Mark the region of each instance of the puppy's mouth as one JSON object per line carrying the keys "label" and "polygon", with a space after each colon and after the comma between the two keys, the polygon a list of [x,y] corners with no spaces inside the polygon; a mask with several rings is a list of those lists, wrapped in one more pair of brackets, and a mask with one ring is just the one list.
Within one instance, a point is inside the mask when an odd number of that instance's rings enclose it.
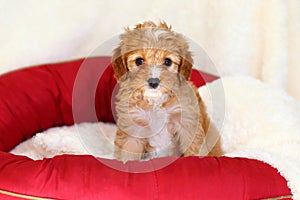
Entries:
{"label": "puppy's mouth", "polygon": [[149,105],[152,105],[155,109],[155,107],[159,107],[168,100],[170,95],[170,91],[162,85],[159,85],[154,89],[147,86],[144,91],[143,95],[145,100],[147,101]]}
{"label": "puppy's mouth", "polygon": [[147,82],[144,93],[144,97],[148,99],[155,99],[160,98],[163,94],[162,90],[161,92],[162,85],[161,87],[160,79],[158,78],[149,78],[147,81]]}
{"label": "puppy's mouth", "polygon": [[132,93],[134,101],[138,103],[138,105],[141,105],[150,110],[152,110],[161,109],[164,103],[165,103],[170,99],[173,94],[172,90],[171,90],[163,85],[164,84],[161,84],[154,89],[150,87],[146,82],[145,84],[138,88]]}
{"label": "puppy's mouth", "polygon": [[157,88],[155,89],[148,88],[150,89],[146,89],[144,92],[144,97],[148,99],[154,99],[159,98],[163,95],[162,91]]}
{"label": "puppy's mouth", "polygon": [[156,106],[160,106],[165,102],[167,101],[169,97],[172,92],[172,90],[164,85],[158,78],[149,78],[144,84],[139,87],[135,89],[133,97],[137,100],[139,100],[147,102],[147,104],[155,107]]}

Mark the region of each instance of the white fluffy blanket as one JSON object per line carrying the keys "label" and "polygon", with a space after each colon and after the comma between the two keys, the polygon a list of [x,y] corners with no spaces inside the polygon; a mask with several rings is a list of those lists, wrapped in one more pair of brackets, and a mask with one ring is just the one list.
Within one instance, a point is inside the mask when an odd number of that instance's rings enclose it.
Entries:
{"label": "white fluffy blanket", "polygon": [[[250,77],[238,76],[240,77],[226,77],[209,84],[205,87],[198,89],[201,95],[204,99],[208,108],[208,112],[217,128],[221,139],[222,148],[225,152],[224,156],[253,158],[260,160],[274,166],[287,180],[295,199],[300,199],[300,104],[284,92]],[[108,158],[113,158],[113,140],[116,129],[115,124],[93,123],[84,123],[69,127],[57,127],[38,134],[30,140],[26,141],[15,148],[12,153],[17,154],[26,155],[34,159],[41,159],[45,157],[53,157],[54,155],[67,153],[76,154],[92,154],[96,156]]]}

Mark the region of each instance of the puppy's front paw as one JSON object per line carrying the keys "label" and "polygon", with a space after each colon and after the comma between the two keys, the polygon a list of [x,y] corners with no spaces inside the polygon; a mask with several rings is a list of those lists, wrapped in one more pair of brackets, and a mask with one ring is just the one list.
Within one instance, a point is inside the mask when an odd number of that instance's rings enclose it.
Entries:
{"label": "puppy's front paw", "polygon": [[129,152],[125,150],[121,150],[120,154],[118,155],[120,156],[115,155],[116,159],[117,159],[123,162],[124,163],[128,162],[126,161],[137,160],[141,160],[142,158],[142,153],[139,153]]}

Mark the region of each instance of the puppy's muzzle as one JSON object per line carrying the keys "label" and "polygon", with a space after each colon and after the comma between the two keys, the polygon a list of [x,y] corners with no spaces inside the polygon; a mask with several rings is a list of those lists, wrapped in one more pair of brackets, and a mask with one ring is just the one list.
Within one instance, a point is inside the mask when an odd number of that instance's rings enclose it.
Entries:
{"label": "puppy's muzzle", "polygon": [[159,86],[160,82],[159,78],[149,78],[148,81],[147,81],[150,88],[155,89]]}

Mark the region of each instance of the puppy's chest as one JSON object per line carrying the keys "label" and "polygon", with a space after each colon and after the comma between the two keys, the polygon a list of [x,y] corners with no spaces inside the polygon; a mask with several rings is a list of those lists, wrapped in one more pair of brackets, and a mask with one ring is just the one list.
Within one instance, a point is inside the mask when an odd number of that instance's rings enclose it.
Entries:
{"label": "puppy's chest", "polygon": [[148,137],[149,144],[156,150],[154,151],[159,151],[166,148],[167,147],[171,145],[173,135],[170,134],[167,129],[167,123],[169,122],[169,118],[170,114],[167,109],[163,108],[159,107],[161,108],[156,108],[153,110],[149,111],[150,121],[148,128],[149,134],[149,139]]}
{"label": "puppy's chest", "polygon": [[166,148],[166,147],[171,146],[170,145],[172,141],[173,135],[168,132],[167,128],[167,124],[168,124],[170,120],[170,116],[172,113],[172,109],[168,108],[165,108],[161,106],[155,106],[150,109],[146,110],[140,110],[140,108],[136,107],[134,112],[132,112],[136,114],[139,113],[139,118],[145,119],[148,121],[147,125],[142,125],[138,123],[134,123],[134,126],[132,126],[133,130],[131,130],[131,131],[136,133],[139,137],[146,138],[151,146],[153,147],[155,151],[159,151]]}

